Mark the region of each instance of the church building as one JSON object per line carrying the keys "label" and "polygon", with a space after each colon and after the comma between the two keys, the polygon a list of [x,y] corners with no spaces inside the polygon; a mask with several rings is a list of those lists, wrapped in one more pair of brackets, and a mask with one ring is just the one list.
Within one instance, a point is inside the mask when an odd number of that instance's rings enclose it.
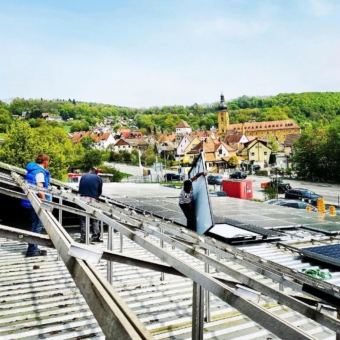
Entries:
{"label": "church building", "polygon": [[218,114],[218,129],[219,135],[224,135],[234,133],[239,133],[247,136],[247,137],[251,136],[261,138],[276,137],[279,143],[283,143],[288,135],[294,134],[299,135],[301,134],[301,130],[297,123],[292,120],[266,121],[261,122],[253,121],[246,122],[242,123],[233,124],[229,124],[229,117],[228,110],[227,106],[224,101],[224,96],[222,93]]}

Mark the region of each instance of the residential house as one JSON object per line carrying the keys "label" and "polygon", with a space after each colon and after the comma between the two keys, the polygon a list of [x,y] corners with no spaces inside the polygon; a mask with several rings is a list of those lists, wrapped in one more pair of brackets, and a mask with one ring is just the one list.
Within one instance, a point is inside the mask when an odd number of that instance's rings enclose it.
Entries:
{"label": "residential house", "polygon": [[224,142],[233,148],[239,151],[243,149],[244,148],[244,144],[249,142],[249,140],[245,134],[241,133],[233,132],[234,133],[227,134],[224,140]]}
{"label": "residential house", "polygon": [[214,139],[218,138],[218,132],[212,130],[208,131],[203,131],[199,130],[201,131],[195,131],[190,134],[192,136],[194,136],[200,139],[201,141],[207,139],[205,138],[210,138]]}
{"label": "residential house", "polygon": [[161,145],[165,143],[167,143],[167,145],[172,145],[170,146],[177,147],[178,145],[176,139],[176,134],[169,134],[165,135],[160,135],[157,140],[159,145]]}
{"label": "residential house", "polygon": [[118,152],[122,150],[123,151],[131,152],[132,151],[132,147],[128,142],[121,138],[115,143],[113,147],[113,151]]}
{"label": "residential house", "polygon": [[287,163],[291,162],[291,159],[294,153],[294,146],[295,142],[299,140],[301,137],[301,135],[293,134],[291,134],[286,136],[286,140],[284,142],[284,153],[287,158]]}
{"label": "residential house", "polygon": [[189,135],[184,135],[178,146],[176,150],[175,160],[178,161],[182,161],[184,155],[198,144],[200,143],[200,141],[198,137]]}
{"label": "residential house", "polygon": [[138,149],[142,151],[146,150],[148,148],[150,144],[147,142],[146,142],[144,138],[126,138],[128,139],[123,139],[132,146],[132,148]]}
{"label": "residential house", "polygon": [[95,143],[94,148],[101,150],[105,150],[110,146],[115,144],[115,139],[112,133],[110,132],[101,132],[99,133],[91,133],[91,137],[95,140]]}
{"label": "residential house", "polygon": [[121,138],[129,138],[131,131],[130,129],[118,129],[117,131],[117,135],[120,135]]}
{"label": "residential house", "polygon": [[178,134],[187,135],[185,134],[189,134],[193,131],[192,130],[190,126],[186,121],[182,120],[176,127],[176,135]]}
{"label": "residential house", "polygon": [[76,131],[78,132],[74,132],[70,134],[69,133],[71,141],[75,144],[79,143],[82,138],[85,137],[92,135],[90,131]]}
{"label": "residential house", "polygon": [[192,163],[199,154],[202,149],[207,171],[212,172],[219,172],[223,173],[228,166],[227,163],[231,156],[236,155],[236,150],[231,147],[225,143],[214,139],[209,139],[207,138],[203,141],[202,141],[195,147],[191,150],[187,152],[183,158],[183,163]]}
{"label": "residential house", "polygon": [[138,131],[132,131],[129,129],[118,129],[117,131],[117,135],[121,136],[119,137],[124,139],[129,138],[142,138],[142,133]]}
{"label": "residential house", "polygon": [[251,141],[250,141],[244,145],[244,149],[239,152],[239,155],[244,159],[253,164],[257,164],[263,167],[267,166],[268,165],[271,152],[271,149],[267,146],[267,141],[263,139],[255,139]]}
{"label": "residential house", "polygon": [[94,148],[101,150],[106,150],[110,145],[114,145],[116,141],[112,133],[108,132],[109,133],[95,133],[88,131],[81,131],[79,132],[75,132],[72,134],[70,134],[70,138],[73,143],[76,144],[80,142],[82,138],[87,137],[92,137],[94,141]]}
{"label": "residential house", "polygon": [[150,144],[152,145],[157,144],[157,141],[155,137],[151,135],[149,136],[145,136],[141,137],[150,145]]}

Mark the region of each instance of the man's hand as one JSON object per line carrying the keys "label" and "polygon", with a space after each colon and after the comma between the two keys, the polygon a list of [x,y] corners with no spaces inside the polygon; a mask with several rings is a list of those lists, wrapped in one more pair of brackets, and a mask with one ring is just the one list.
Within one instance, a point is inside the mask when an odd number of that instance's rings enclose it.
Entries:
{"label": "man's hand", "polygon": [[[40,199],[42,199],[46,200],[45,194],[43,192],[39,192],[38,195]],[[37,186],[42,187],[43,187],[44,183],[42,182],[40,182],[36,184]]]}

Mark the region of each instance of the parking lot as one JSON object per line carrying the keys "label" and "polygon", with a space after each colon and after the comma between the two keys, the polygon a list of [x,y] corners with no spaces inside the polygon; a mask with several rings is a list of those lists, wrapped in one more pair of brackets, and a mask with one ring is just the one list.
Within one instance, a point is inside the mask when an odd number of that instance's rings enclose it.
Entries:
{"label": "parking lot", "polygon": [[[326,203],[328,204],[339,205],[340,193],[340,185],[324,183],[315,183],[302,181],[293,179],[285,178],[284,181],[290,184],[292,188],[305,188],[310,190],[324,197]],[[269,177],[253,175],[248,175],[246,180],[252,181],[253,191],[253,198],[255,199],[264,200],[263,190],[261,187],[261,183],[270,181]],[[116,164],[116,168],[124,172],[129,173],[133,175],[137,178],[142,178],[143,173],[143,169],[135,166],[129,166],[121,164]],[[217,185],[209,185],[209,189],[212,191],[219,191],[221,186]],[[158,174],[152,169],[150,169],[152,178],[156,178]],[[284,198],[284,194],[279,194],[279,197]],[[166,170],[166,172],[175,172],[170,170]],[[163,170],[163,177],[165,172]],[[228,179],[228,176],[225,178]]]}

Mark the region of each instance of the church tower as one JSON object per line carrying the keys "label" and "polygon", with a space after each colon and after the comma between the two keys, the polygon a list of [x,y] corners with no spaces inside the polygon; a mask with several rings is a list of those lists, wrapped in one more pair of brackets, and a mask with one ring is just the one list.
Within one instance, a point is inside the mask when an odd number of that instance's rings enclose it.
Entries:
{"label": "church tower", "polygon": [[225,134],[229,128],[229,115],[227,109],[228,109],[227,106],[224,101],[224,96],[225,95],[221,94],[221,99],[218,114],[218,131],[220,135],[223,134]]}

